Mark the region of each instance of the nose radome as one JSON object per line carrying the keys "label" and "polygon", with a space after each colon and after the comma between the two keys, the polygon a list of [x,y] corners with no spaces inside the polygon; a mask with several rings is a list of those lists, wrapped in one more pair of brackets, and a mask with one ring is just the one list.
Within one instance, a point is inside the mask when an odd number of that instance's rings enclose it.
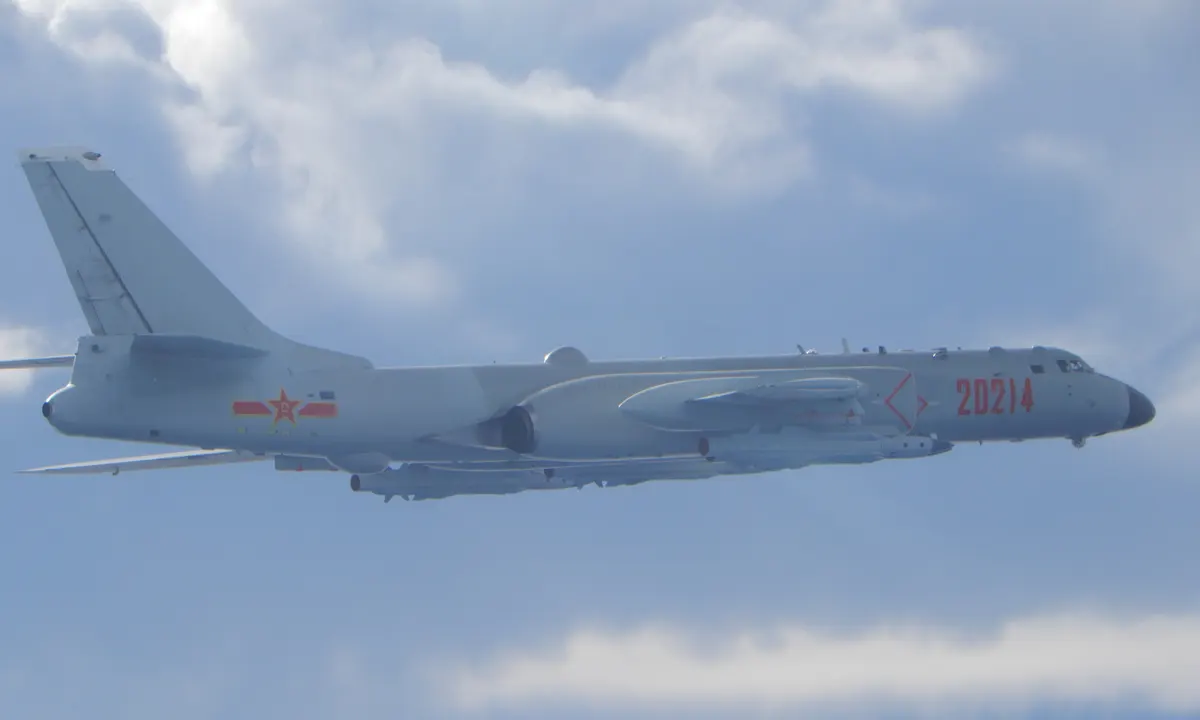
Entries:
{"label": "nose radome", "polygon": [[1150,422],[1156,416],[1156,409],[1148,397],[1131,386],[1126,385],[1129,398],[1129,411],[1123,429],[1131,429],[1143,426]]}

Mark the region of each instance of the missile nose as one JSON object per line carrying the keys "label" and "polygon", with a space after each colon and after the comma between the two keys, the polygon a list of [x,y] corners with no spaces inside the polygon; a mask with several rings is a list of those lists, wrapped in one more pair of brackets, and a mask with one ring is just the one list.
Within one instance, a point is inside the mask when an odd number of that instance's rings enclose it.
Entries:
{"label": "missile nose", "polygon": [[950,442],[938,439],[935,439],[932,444],[931,455],[938,455],[949,451],[953,449],[954,445]]}
{"label": "missile nose", "polygon": [[1131,386],[1126,385],[1129,399],[1129,411],[1122,429],[1127,430],[1143,426],[1153,420],[1156,414],[1156,408],[1147,396]]}

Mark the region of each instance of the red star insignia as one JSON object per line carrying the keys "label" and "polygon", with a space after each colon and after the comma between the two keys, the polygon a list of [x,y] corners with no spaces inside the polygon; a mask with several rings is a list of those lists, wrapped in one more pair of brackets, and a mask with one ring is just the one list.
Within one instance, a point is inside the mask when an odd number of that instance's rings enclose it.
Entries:
{"label": "red star insignia", "polygon": [[296,425],[296,421],[294,413],[297,407],[302,404],[302,401],[289,399],[285,391],[281,388],[280,395],[278,399],[268,401],[269,404],[274,407],[276,411],[273,422],[277,423],[282,419],[287,419]]}

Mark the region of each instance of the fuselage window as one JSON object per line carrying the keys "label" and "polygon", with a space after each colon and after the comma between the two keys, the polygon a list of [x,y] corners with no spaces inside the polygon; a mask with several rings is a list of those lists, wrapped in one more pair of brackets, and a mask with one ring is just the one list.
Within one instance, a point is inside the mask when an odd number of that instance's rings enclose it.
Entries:
{"label": "fuselage window", "polygon": [[1081,360],[1077,359],[1068,360],[1064,359],[1058,359],[1057,363],[1063,373],[1080,372],[1090,373],[1094,372],[1091,367]]}
{"label": "fuselage window", "polygon": [[1039,364],[1035,364],[1030,366],[1033,373],[1036,374],[1040,374],[1044,373],[1044,366]]}

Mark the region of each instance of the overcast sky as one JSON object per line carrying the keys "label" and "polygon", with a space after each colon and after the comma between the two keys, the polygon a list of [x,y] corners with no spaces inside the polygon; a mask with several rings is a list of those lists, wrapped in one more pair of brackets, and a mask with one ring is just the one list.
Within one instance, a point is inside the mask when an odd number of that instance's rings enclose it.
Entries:
{"label": "overcast sky", "polygon": [[[0,488],[0,716],[49,718],[646,717],[940,716],[972,711],[1050,717],[1200,714],[1200,473],[1192,439],[1200,429],[1200,135],[1200,6],[1190,0],[922,1],[503,0],[289,0],[11,0],[0,4],[0,132],[13,151],[0,179],[5,262],[0,266],[0,356],[70,352],[87,328],[14,154],[23,145],[85,144],[93,148],[263,320],[293,338],[370,356],[378,365],[527,361],[568,342],[596,358],[795,352],[795,344],[836,352],[844,335],[856,346],[1063,346],[1151,395],[1160,410],[1153,425],[1074,448],[1065,441],[960,448],[938,458],[684,483],[404,504],[352,493],[341,474],[278,474],[265,465],[75,478],[5,477]],[[145,452],[148,448],[59,437],[37,410],[68,374],[49,370],[0,376],[5,473],[32,466]]]}

